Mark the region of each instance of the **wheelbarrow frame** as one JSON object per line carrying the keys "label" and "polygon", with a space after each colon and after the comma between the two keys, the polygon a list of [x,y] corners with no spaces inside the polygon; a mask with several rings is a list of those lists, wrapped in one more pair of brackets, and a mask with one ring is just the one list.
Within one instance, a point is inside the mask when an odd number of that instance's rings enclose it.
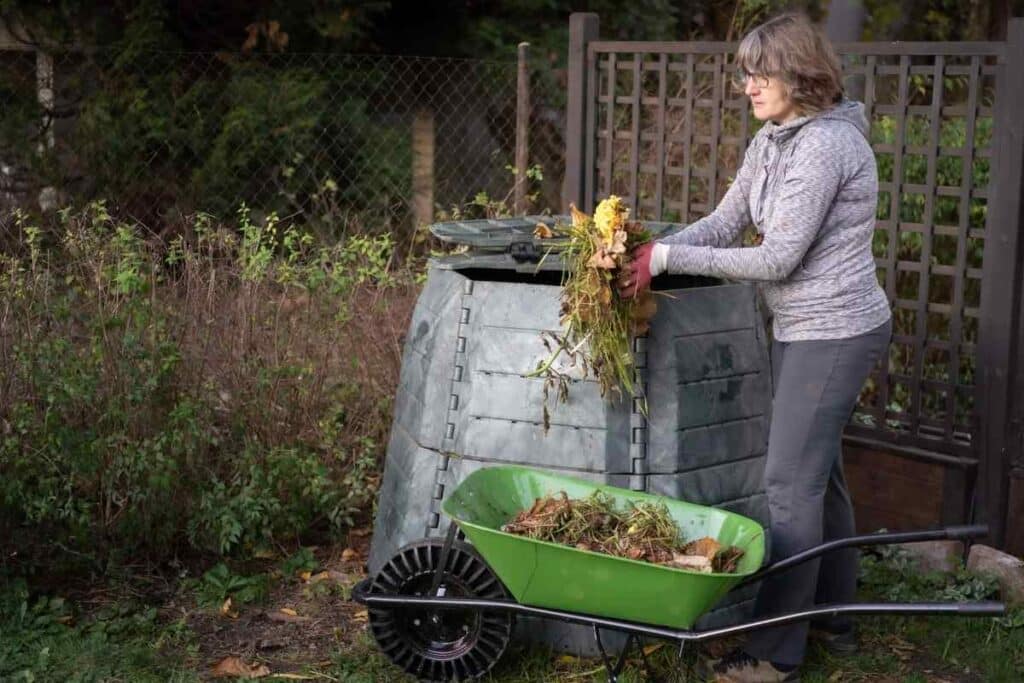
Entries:
{"label": "wheelbarrow frame", "polygon": [[[752,620],[728,626],[706,629],[679,629],[556,609],[526,605],[513,599],[503,600],[451,597],[437,594],[443,583],[447,558],[460,532],[457,521],[452,519],[441,550],[441,560],[435,573],[428,596],[370,593],[372,578],[363,579],[352,591],[352,600],[371,608],[419,607],[441,610],[509,611],[515,614],[552,619],[590,626],[610,681],[617,681],[632,648],[646,637],[677,643],[680,657],[686,644],[711,640],[776,626],[842,615],[940,615],[974,617],[1005,615],[1005,604],[999,601],[894,603],[871,602],[821,605],[806,609]],[[962,525],[930,530],[868,534],[829,541],[768,565],[743,580],[738,586],[747,585],[839,549],[939,540],[968,540],[988,536],[988,525]],[[627,635],[625,644],[614,663],[600,638],[602,629]],[[650,676],[643,648],[639,647],[644,666]]]}

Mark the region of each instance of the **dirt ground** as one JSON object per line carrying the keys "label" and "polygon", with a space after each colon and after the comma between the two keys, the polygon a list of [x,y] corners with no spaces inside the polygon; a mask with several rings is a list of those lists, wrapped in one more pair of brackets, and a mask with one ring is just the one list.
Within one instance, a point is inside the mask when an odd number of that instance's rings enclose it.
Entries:
{"label": "dirt ground", "polygon": [[364,566],[369,548],[369,534],[350,534],[348,545],[316,550],[317,568],[309,573],[275,580],[268,598],[259,605],[244,605],[221,611],[199,608],[194,604],[168,604],[163,610],[166,616],[177,618],[184,612],[187,616],[187,626],[195,634],[198,647],[197,662],[199,670],[211,676],[215,666],[226,658],[237,657],[247,663],[258,661],[274,673],[293,673],[331,665],[329,655],[345,648],[363,632],[367,618],[365,608],[349,600],[351,588],[365,576]]}

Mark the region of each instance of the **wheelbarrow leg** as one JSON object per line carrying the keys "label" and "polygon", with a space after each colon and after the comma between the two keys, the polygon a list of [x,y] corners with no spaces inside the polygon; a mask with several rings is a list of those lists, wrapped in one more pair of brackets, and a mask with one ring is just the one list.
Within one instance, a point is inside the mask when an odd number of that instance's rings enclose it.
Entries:
{"label": "wheelbarrow leg", "polygon": [[630,652],[635,644],[639,649],[646,679],[651,683],[656,683],[656,679],[653,675],[650,667],[639,636],[635,634],[628,634],[624,645],[614,665],[607,653],[600,635],[600,628],[594,623],[593,628],[595,639],[605,667],[609,683],[618,683],[618,675],[622,672]]}

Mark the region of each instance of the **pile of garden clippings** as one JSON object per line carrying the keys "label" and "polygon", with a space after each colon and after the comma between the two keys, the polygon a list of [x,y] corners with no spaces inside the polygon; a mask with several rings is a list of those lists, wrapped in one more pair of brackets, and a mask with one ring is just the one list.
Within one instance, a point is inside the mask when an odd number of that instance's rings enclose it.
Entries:
{"label": "pile of garden clippings", "polygon": [[735,546],[724,547],[713,538],[707,537],[684,543],[678,527],[663,503],[634,502],[626,512],[617,509],[611,496],[598,491],[584,499],[571,499],[562,491],[555,495],[536,499],[531,507],[518,513],[514,519],[501,528],[505,532],[615,556],[701,572],[733,573],[745,551]]}

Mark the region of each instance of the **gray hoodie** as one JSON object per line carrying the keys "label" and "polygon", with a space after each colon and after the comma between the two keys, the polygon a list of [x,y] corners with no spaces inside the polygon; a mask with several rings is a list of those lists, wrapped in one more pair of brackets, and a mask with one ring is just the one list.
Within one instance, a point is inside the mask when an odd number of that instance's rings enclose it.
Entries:
{"label": "gray hoodie", "polygon": [[[869,331],[889,320],[891,307],[878,283],[871,247],[877,201],[877,167],[867,136],[868,127],[862,103],[844,101],[827,111],[783,124],[766,123],[751,142],[737,176],[713,213],[681,230],[660,238],[655,249],[652,272],[661,264],[669,272],[759,281],[766,303],[774,318],[774,337],[781,341],[849,338]],[[729,249],[746,226],[752,223],[763,239],[759,246]]]}

